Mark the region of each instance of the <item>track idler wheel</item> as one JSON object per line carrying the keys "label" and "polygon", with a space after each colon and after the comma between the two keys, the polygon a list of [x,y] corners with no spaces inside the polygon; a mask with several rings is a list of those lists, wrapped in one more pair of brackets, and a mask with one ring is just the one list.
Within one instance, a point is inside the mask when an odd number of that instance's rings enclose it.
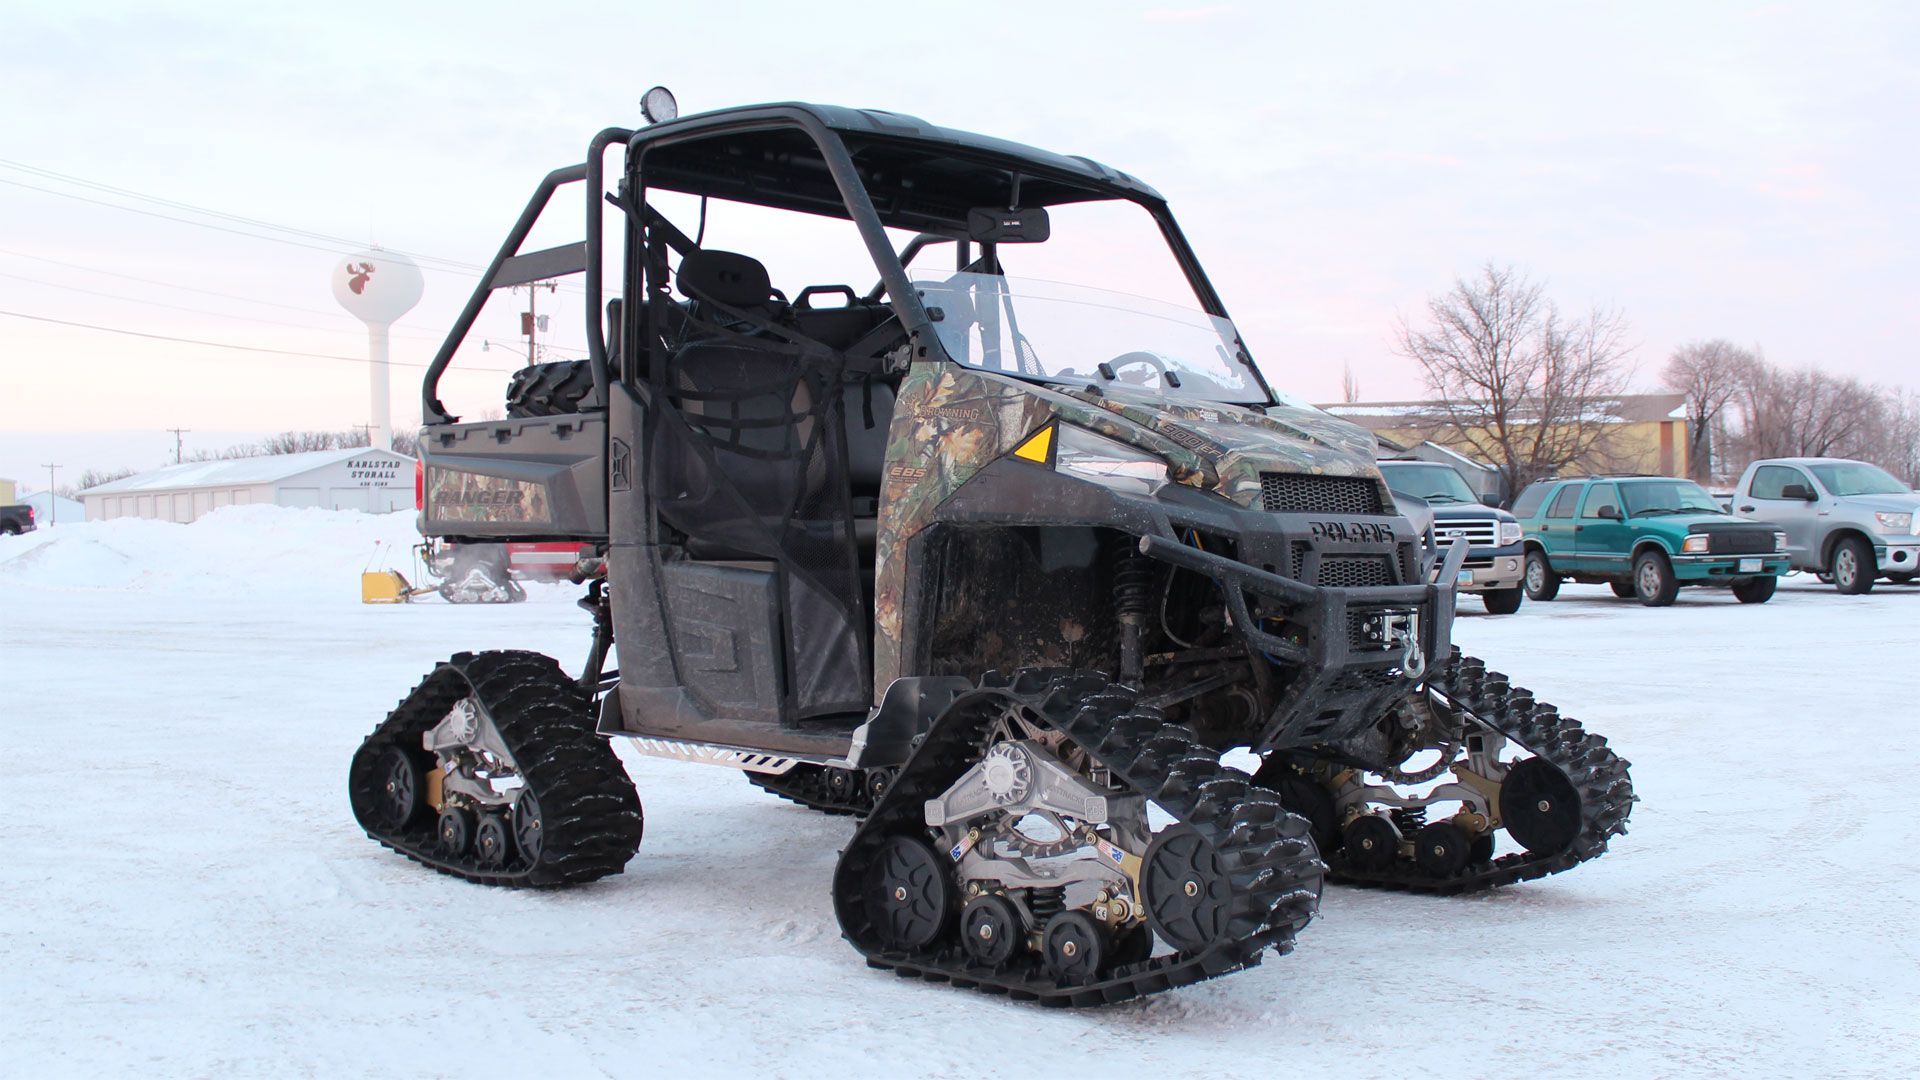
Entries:
{"label": "track idler wheel", "polygon": [[865,897],[868,914],[886,949],[916,951],[931,945],[947,929],[957,908],[954,884],[940,856],[925,842],[903,834],[887,839],[867,873]]}
{"label": "track idler wheel", "polygon": [[970,901],[962,912],[960,921],[963,947],[974,962],[997,968],[1009,960],[1022,943],[1024,928],[1020,913],[1010,900],[996,894],[984,894]]}
{"label": "track idler wheel", "polygon": [[422,797],[423,775],[415,756],[398,747],[389,747],[382,753],[378,768],[377,791],[374,813],[384,827],[396,831],[403,830],[419,816],[424,801]]}
{"label": "track idler wheel", "polygon": [[1342,849],[1346,859],[1356,870],[1372,873],[1385,872],[1392,869],[1399,855],[1400,833],[1386,818],[1376,815],[1366,815],[1354,819],[1344,830]]}
{"label": "track idler wheel", "polygon": [[524,788],[513,802],[513,831],[515,842],[522,856],[528,864],[538,864],[543,846],[543,822],[538,800],[530,788]]}
{"label": "track idler wheel", "polygon": [[1149,924],[1162,939],[1177,950],[1198,949],[1214,942],[1225,932],[1233,887],[1212,846],[1191,827],[1179,826],[1162,831],[1148,848],[1141,872],[1141,886]]}
{"label": "track idler wheel", "polygon": [[475,818],[472,812],[461,808],[448,806],[440,813],[437,826],[437,835],[441,853],[451,857],[456,857],[465,853],[472,841],[475,827]]}
{"label": "track idler wheel", "polygon": [[1517,763],[1509,769],[1501,787],[1500,812],[1503,823],[1514,840],[1530,852],[1544,854],[1556,853],[1570,846],[1580,830],[1582,817],[1580,795],[1566,775],[1550,762],[1536,757]]}
{"label": "track idler wheel", "polygon": [[1415,859],[1421,869],[1435,878],[1451,878],[1466,867],[1471,856],[1473,843],[1472,838],[1456,824],[1443,821],[1425,825],[1414,836]]}
{"label": "track idler wheel", "polygon": [[1084,911],[1075,910],[1057,913],[1047,923],[1042,934],[1042,949],[1047,970],[1060,984],[1074,985],[1091,982],[1105,965],[1108,951],[1106,929]]}
{"label": "track idler wheel", "polygon": [[505,865],[511,854],[511,840],[506,823],[498,814],[487,814],[482,817],[475,832],[474,851],[482,867],[495,868]]}

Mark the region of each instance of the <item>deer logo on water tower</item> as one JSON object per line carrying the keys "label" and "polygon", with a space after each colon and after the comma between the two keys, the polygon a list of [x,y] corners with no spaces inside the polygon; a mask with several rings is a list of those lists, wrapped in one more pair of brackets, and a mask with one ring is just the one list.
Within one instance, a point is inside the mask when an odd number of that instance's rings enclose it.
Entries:
{"label": "deer logo on water tower", "polygon": [[422,296],[424,284],[419,267],[407,256],[375,249],[346,257],[337,264],[331,277],[334,297],[347,311],[368,325],[370,372],[370,439],[373,446],[384,449],[390,446],[388,356],[388,330],[392,323],[414,307]]}

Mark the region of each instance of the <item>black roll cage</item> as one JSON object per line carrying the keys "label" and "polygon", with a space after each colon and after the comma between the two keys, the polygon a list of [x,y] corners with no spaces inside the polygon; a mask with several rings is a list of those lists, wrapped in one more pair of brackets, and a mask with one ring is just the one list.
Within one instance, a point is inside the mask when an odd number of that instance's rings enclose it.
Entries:
{"label": "black roll cage", "polygon": [[[586,338],[593,391],[584,408],[605,408],[610,387],[604,273],[604,202],[612,202],[627,213],[626,288],[634,298],[644,294],[644,244],[634,242],[635,231],[663,227],[670,246],[679,249],[689,240],[662,217],[644,207],[643,159],[647,150],[729,133],[785,129],[800,130],[813,141],[843,202],[846,215],[860,233],[916,358],[946,357],[932,326],[840,131],[814,107],[784,103],[699,114],[640,130],[610,127],[592,137],[585,162],[553,170],[544,177],[488,267],[425,373],[422,394],[423,425],[457,423],[437,395],[439,381],[494,289],[584,272]],[[1037,158],[1021,158],[1014,143],[979,149],[948,139],[889,131],[883,123],[861,138],[939,149],[947,157],[1016,167],[1022,176],[1046,178],[1112,199],[1130,201],[1144,208],[1152,217],[1205,312],[1231,319],[1163,199],[1147,187],[1085,158],[1074,159],[1100,175],[1076,175]],[[584,240],[524,254],[518,250],[561,185],[586,183],[586,234]],[[617,141],[628,147],[619,197],[604,196],[604,153]],[[638,343],[645,304],[620,304],[620,340]],[[1271,405],[1279,401],[1241,341],[1255,379]]]}

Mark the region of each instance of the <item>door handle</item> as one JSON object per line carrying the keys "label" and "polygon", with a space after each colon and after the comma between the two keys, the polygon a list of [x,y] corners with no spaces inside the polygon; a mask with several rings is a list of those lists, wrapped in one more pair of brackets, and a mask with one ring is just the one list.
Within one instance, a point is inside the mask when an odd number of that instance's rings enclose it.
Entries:
{"label": "door handle", "polygon": [[1747,505],[1749,506],[1742,506],[1739,508],[1741,512],[1746,513],[1755,512],[1756,508],[1753,506]]}
{"label": "door handle", "polygon": [[1574,526],[1573,531],[1577,533],[1583,530],[1584,526]]}

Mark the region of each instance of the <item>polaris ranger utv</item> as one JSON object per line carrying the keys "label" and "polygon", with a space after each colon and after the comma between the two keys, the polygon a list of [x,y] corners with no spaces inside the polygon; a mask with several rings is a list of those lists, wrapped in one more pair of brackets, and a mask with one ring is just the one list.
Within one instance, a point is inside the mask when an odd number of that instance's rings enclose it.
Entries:
{"label": "polaris ranger utv", "polygon": [[[1569,720],[1449,646],[1462,543],[1430,561],[1379,475],[1366,434],[1270,390],[1160,194],[1110,167],[877,111],[781,103],[723,110],[595,136],[584,163],[548,175],[425,375],[421,531],[449,541],[566,540],[592,546],[578,568],[596,631],[580,677],[532,652],[462,653],[439,665],[368,737],[351,762],[351,806],[370,836],[424,865],[483,884],[550,886],[618,873],[641,841],[641,804],[608,738],[647,754],[736,768],[803,802],[863,814],[833,873],[832,901],[845,936],[875,967],[1061,1006],[1108,1003],[1234,971],[1286,950],[1315,913],[1323,880],[1454,893],[1539,877],[1601,854],[1633,800],[1625,762]],[[491,292],[572,273],[584,275],[587,358],[517,374],[506,420],[463,422],[440,401],[439,382]],[[548,199],[576,183],[586,191],[583,241],[521,251]],[[791,221],[843,229],[871,286],[792,238]],[[731,207],[748,223],[720,249],[706,218]],[[1134,263],[1113,223],[1126,219],[1158,263]],[[1061,280],[1082,272],[1138,287],[1103,290]],[[1239,748],[1261,756],[1251,775],[1220,760]],[[756,250],[802,269],[776,283]]]}

